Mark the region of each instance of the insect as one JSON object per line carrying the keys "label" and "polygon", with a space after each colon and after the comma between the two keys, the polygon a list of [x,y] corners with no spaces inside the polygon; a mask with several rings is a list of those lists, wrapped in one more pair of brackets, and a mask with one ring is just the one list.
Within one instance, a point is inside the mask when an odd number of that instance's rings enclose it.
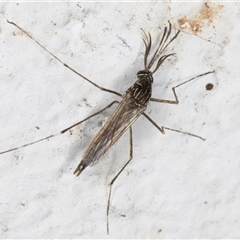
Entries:
{"label": "insect", "polygon": [[85,168],[97,162],[121,136],[128,130],[130,134],[130,152],[128,161],[125,164],[110,182],[106,213],[107,219],[107,233],[109,233],[109,218],[110,202],[113,184],[132,159],[133,158],[132,149],[132,129],[131,125],[142,115],[154,125],[160,132],[164,134],[166,129],[167,130],[179,132],[204,140],[203,138],[194,134],[181,131],[157,125],[144,111],[147,109],[147,105],[149,101],[173,104],[178,104],[179,102],[175,89],[197,78],[215,72],[211,71],[199,75],[188,80],[172,88],[175,100],[156,99],[151,97],[152,93],[153,75],[163,63],[168,58],[175,55],[175,53],[163,54],[169,45],[176,39],[180,32],[178,30],[171,38],[172,26],[169,21],[168,27],[165,27],[160,41],[153,55],[150,60],[148,59],[152,46],[151,34],[147,34],[143,31],[144,36],[143,41],[145,46],[144,63],[144,69],[137,72],[137,80],[123,95],[117,92],[109,89],[103,88],[99,86],[87,78],[76,71],[58,58],[37,41],[28,33],[16,24],[12,22],[8,21],[8,23],[13,25],[22,31],[43,49],[49,53],[52,57],[56,59],[66,67],[71,70],[79,76],[101,90],[109,92],[121,97],[121,101],[114,101],[101,110],[65,129],[60,132],[21,146],[0,152],[1,154],[19,149],[56,136],[64,133],[76,126],[109,108],[114,104],[119,104],[115,110],[104,125],[97,134],[84,153],[82,159],[73,173],[79,176]]}

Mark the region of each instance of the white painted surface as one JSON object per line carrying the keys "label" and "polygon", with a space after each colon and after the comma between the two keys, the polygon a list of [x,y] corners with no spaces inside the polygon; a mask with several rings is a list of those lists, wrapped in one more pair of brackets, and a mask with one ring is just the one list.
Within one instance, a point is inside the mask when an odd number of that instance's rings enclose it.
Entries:
{"label": "white painted surface", "polygon": [[[0,238],[108,238],[233,238],[240,237],[240,229],[239,225],[240,209],[239,118],[239,56],[240,52],[238,27],[239,17],[239,3],[222,3],[208,4],[209,21],[203,18],[204,3],[22,3],[2,3],[0,8],[1,62],[0,99],[1,97],[0,140],[1,151],[56,133],[102,108],[117,97],[97,89],[62,66],[28,37],[15,27],[7,23],[6,19],[14,22],[30,33],[33,37],[70,66],[100,85],[123,93],[136,79],[134,74],[142,68],[144,47],[141,38],[141,28],[152,33],[154,40],[159,36],[160,28],[169,20],[179,29],[178,20],[184,17],[201,21],[204,23],[197,35],[182,33],[169,49],[177,54],[177,58],[165,63],[154,77],[155,81],[153,96],[168,99],[172,98],[171,87],[193,76],[214,69],[217,73],[200,79],[177,90],[180,104],[174,105],[151,103],[147,111],[158,124],[198,134],[207,138],[205,142],[185,135],[169,132],[163,135],[156,131],[154,127],[141,117],[134,125],[134,159],[118,179],[113,190],[110,215],[110,235],[106,236],[106,208],[108,192],[108,184],[115,172],[121,167],[128,157],[128,135],[127,133],[97,165],[87,168],[77,180],[72,173],[79,161],[93,134],[98,131],[100,123],[106,119],[109,113],[103,114],[75,129],[72,134],[67,133],[56,138],[5,154],[0,156]],[[215,85],[213,91],[206,91],[205,86],[209,81]]]}

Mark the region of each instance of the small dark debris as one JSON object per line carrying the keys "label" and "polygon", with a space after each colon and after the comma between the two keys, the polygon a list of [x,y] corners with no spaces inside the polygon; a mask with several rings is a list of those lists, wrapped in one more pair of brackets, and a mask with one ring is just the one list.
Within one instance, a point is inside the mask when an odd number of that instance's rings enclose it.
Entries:
{"label": "small dark debris", "polygon": [[208,91],[213,89],[213,84],[212,83],[207,83],[209,84],[206,84],[205,88],[207,89],[205,90],[209,90]]}
{"label": "small dark debris", "polygon": [[160,229],[159,228],[158,233],[162,232],[162,229]]}
{"label": "small dark debris", "polygon": [[103,125],[103,121],[101,120],[99,121],[98,122],[98,127],[104,126]]}
{"label": "small dark debris", "polygon": [[209,202],[205,201],[204,204],[207,204]]}

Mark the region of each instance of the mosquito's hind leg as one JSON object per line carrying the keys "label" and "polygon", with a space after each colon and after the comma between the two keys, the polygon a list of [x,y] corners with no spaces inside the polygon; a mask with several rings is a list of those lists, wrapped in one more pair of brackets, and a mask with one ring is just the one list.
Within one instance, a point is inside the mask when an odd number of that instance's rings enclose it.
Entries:
{"label": "mosquito's hind leg", "polygon": [[129,152],[129,159],[121,169],[115,176],[111,181],[109,184],[109,192],[107,206],[106,217],[107,215],[107,234],[109,234],[109,217],[110,201],[111,197],[112,187],[114,183],[119,176],[126,167],[129,164],[133,157],[133,153],[132,136],[132,128],[130,125],[129,130],[130,140],[129,144],[130,142],[129,149],[130,147]]}
{"label": "mosquito's hind leg", "polygon": [[174,104],[178,104],[179,102],[175,89],[181,86],[182,85],[183,85],[196,79],[197,78],[207,75],[211,73],[213,73],[216,71],[211,71],[204,73],[196,76],[186,81],[185,81],[174,87],[172,89],[175,99],[176,100],[167,100],[154,98],[150,98],[150,101],[157,102],[165,103]]}
{"label": "mosquito's hind leg", "polygon": [[9,152],[22,148],[32,145],[45,140],[55,137],[59,135],[63,134],[69,130],[82,123],[99,114],[112,106],[113,104],[118,103],[118,101],[114,101],[108,105],[104,108],[97,112],[91,115],[77,123],[74,124],[69,127],[64,129],[58,133],[57,134],[53,134],[43,138],[37,140],[33,142],[27,143],[23,145],[16,147],[3,151],[0,152],[0,155],[5,153]]}

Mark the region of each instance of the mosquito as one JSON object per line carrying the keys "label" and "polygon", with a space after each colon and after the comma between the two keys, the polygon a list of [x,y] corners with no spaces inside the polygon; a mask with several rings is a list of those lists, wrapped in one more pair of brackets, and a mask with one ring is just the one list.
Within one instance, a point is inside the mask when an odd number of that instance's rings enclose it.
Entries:
{"label": "mosquito", "polygon": [[101,90],[114,94],[121,97],[121,101],[114,101],[99,111],[63,130],[57,133],[24,145],[0,152],[2,154],[16,150],[62,134],[111,107],[113,104],[118,104],[114,112],[110,116],[104,125],[96,135],[84,153],[82,159],[73,173],[78,176],[83,172],[85,168],[96,163],[125,132],[129,129],[130,143],[129,159],[115,176],[109,183],[109,189],[106,212],[107,224],[107,232],[109,235],[109,218],[110,202],[113,184],[133,158],[132,124],[142,115],[149,121],[163,134],[168,130],[186,134],[204,140],[202,137],[194,134],[158,125],[144,112],[147,108],[148,101],[172,104],[178,104],[179,102],[175,89],[198,78],[214,72],[213,70],[196,76],[171,88],[175,99],[173,100],[168,100],[153,98],[151,97],[152,93],[153,75],[163,63],[168,58],[175,55],[175,53],[162,54],[166,49],[178,36],[180,32],[179,29],[171,38],[172,26],[170,22],[168,22],[168,26],[165,26],[159,43],[153,55],[149,61],[148,59],[152,46],[152,39],[150,33],[145,33],[142,29],[144,37],[142,38],[145,46],[144,63],[144,69],[137,72],[137,81],[123,94],[117,92],[100,86],[90,80],[75,70],[65,63],[36,40],[26,31],[13,22],[7,21],[8,23],[13,25],[23,32],[39,46],[47,52],[64,66],[88,82]]}

